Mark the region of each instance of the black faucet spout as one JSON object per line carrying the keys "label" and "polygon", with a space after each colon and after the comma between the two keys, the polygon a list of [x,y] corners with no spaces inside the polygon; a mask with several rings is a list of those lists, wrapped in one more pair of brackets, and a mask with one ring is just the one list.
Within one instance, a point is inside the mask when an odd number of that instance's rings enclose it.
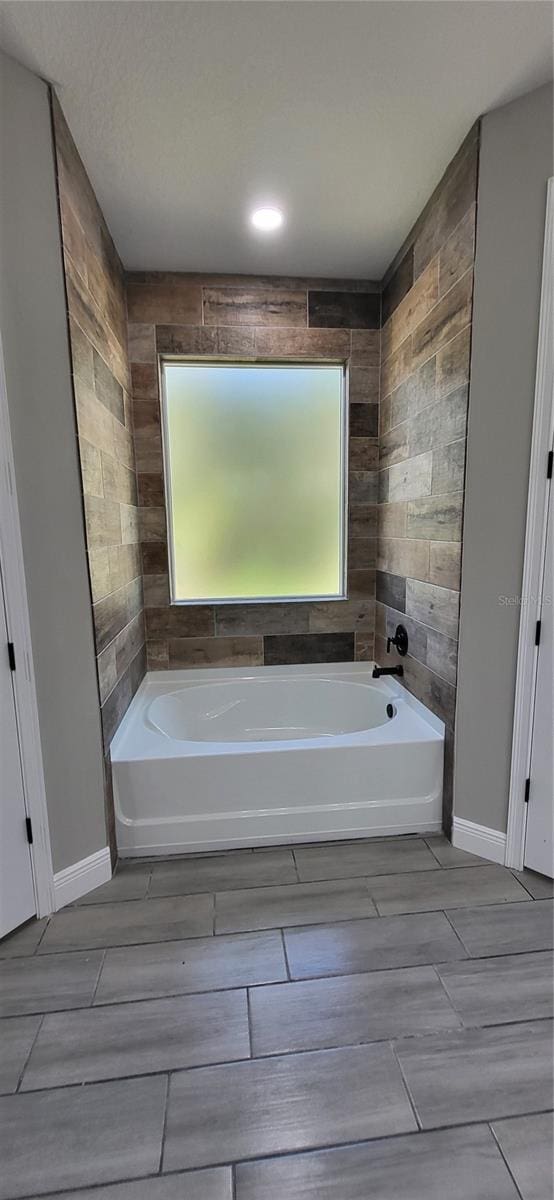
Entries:
{"label": "black faucet spout", "polygon": [[392,667],[380,667],[376,665],[373,667],[372,678],[379,678],[382,676],[397,676],[402,677],[404,672],[404,667],[400,664]]}

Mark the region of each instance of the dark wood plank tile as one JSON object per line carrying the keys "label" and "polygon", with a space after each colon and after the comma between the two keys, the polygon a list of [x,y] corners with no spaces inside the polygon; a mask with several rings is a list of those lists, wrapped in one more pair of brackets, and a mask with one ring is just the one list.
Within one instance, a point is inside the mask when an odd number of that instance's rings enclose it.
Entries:
{"label": "dark wood plank tile", "polygon": [[203,308],[205,325],[232,325],[301,327],[307,324],[306,294],[304,290],[284,290],[280,291],[242,288],[203,288]]}
{"label": "dark wood plank tile", "polygon": [[349,433],[351,438],[376,438],[378,435],[379,405],[374,403],[350,403],[349,408]]}
{"label": "dark wood plank tile", "polygon": [[381,299],[379,293],[370,293],[309,290],[308,295],[308,322],[310,327],[361,329],[378,329],[380,325],[380,313]]}
{"label": "dark wood plank tile", "polygon": [[380,571],[376,572],[376,597],[378,601],[402,613],[406,611],[406,579],[395,575]]}
{"label": "dark wood plank tile", "polygon": [[270,635],[264,637],[264,665],[279,665],[304,663],[349,662],[354,660],[354,633],[344,632],[318,633],[292,635]]}

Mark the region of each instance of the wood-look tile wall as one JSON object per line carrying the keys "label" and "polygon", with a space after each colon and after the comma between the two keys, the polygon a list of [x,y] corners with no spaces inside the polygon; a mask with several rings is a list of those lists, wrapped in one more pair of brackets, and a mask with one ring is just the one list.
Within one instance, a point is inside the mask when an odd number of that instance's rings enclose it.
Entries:
{"label": "wood-look tile wall", "polygon": [[[445,783],[445,827],[450,821],[452,763],[455,712],[460,572],[475,235],[479,128],[475,125],[461,147],[384,279],[381,371],[379,507],[376,591],[376,657],[380,662],[403,661],[406,686],[446,722],[447,731]],[[405,625],[409,638],[409,654],[403,659],[386,654],[386,639],[400,622]]]}
{"label": "wood-look tile wall", "polygon": [[[148,662],[150,669],[181,668],[364,660],[373,658],[377,498],[380,313],[379,285],[361,282],[137,273],[128,276],[127,294],[135,440]],[[158,357],[164,355],[343,360],[349,365],[349,507],[348,600],[331,602],[170,606],[158,386]]]}
{"label": "wood-look tile wall", "polygon": [[[123,269],[93,191],[55,95],[52,99],[53,124],[78,442],[80,458],[103,737],[106,754],[111,739],[145,671],[146,664],[139,528],[139,512],[133,438],[126,319],[126,302]],[[108,800],[107,811],[112,824],[112,805]],[[109,770],[105,771],[109,793]]]}

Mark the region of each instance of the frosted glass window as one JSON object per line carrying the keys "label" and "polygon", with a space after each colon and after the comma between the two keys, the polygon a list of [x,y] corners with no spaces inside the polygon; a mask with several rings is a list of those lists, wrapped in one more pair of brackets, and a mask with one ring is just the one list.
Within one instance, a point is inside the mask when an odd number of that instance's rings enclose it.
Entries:
{"label": "frosted glass window", "polygon": [[164,448],[170,548],[172,602],[200,602],[336,597],[344,596],[344,369],[340,366],[251,365],[178,362],[164,362]]}

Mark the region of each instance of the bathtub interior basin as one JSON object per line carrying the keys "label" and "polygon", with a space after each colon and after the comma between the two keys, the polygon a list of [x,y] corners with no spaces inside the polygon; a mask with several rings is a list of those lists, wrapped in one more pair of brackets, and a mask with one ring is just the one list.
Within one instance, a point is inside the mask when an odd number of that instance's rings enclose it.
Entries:
{"label": "bathtub interior basin", "polygon": [[367,684],[326,679],[298,677],[294,679],[253,679],[203,684],[156,696],[147,707],[146,719],[152,727],[168,738],[184,741],[231,742],[284,741],[333,736],[376,728],[391,719],[394,709],[381,689]]}

